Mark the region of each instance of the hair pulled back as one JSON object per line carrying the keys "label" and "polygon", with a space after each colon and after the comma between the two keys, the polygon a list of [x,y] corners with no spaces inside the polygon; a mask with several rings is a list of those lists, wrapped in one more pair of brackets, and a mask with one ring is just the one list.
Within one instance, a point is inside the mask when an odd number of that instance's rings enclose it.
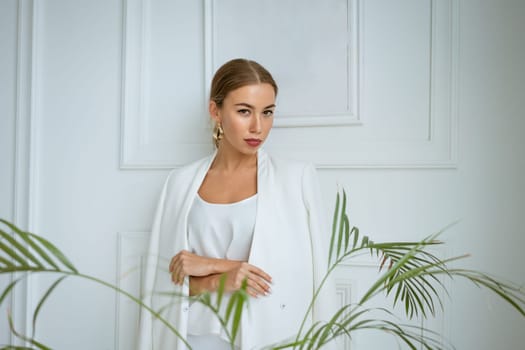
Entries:
{"label": "hair pulled back", "polygon": [[210,92],[210,101],[214,101],[218,107],[221,107],[228,93],[238,88],[248,85],[266,83],[270,84],[273,88],[276,96],[277,95],[278,89],[277,85],[272,76],[263,66],[256,62],[251,60],[241,58],[237,58],[229,61],[222,65],[216,72],[212,80]]}

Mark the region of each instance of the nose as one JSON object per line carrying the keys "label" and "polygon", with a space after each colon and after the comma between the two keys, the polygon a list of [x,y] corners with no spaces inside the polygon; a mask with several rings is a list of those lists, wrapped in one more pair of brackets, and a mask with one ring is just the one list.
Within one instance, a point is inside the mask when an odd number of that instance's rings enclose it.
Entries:
{"label": "nose", "polygon": [[254,114],[250,125],[250,132],[257,134],[261,133],[262,129],[261,126],[261,116]]}

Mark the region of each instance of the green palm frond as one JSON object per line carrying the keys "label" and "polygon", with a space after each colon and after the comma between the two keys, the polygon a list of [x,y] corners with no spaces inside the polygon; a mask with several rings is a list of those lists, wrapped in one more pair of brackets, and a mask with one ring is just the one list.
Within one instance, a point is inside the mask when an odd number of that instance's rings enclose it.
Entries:
{"label": "green palm frond", "polygon": [[525,286],[510,282],[504,282],[497,278],[488,274],[477,271],[457,268],[450,268],[445,271],[435,271],[429,272],[435,275],[444,274],[453,278],[459,277],[469,281],[481,288],[485,288],[499,296],[516,310],[520,314],[525,317]]}
{"label": "green palm frond", "polygon": [[[376,330],[381,332],[385,332],[394,336],[411,349],[418,349],[422,348],[430,350],[454,349],[453,345],[444,341],[439,333],[421,326],[417,326],[403,323],[390,311],[384,308],[364,308],[358,305],[346,305],[335,314],[331,320],[325,323],[318,322],[309,328],[302,338],[294,343],[288,343],[271,349],[297,348],[300,349],[319,349],[323,347],[327,344],[342,336],[350,338],[357,332],[367,330]],[[377,316],[373,318],[366,318],[372,312],[381,312],[383,316]]]}
{"label": "green palm frond", "polygon": [[215,300],[210,292],[205,292],[195,297],[195,302],[199,302],[208,308],[214,315],[218,319],[232,349],[235,349],[235,342],[241,323],[243,313],[248,304],[249,298],[247,291],[247,280],[245,279],[242,283],[241,288],[229,294],[229,299],[223,315],[221,306],[224,299],[226,274],[223,274],[220,278]]}
{"label": "green palm frond", "polygon": [[436,312],[436,302],[442,307],[441,291],[446,291],[445,285],[434,275],[424,273],[433,270],[446,270],[445,263],[451,260],[442,261],[434,255],[425,250],[429,246],[439,243],[430,237],[420,242],[386,243],[372,244],[368,246],[375,251],[379,252],[380,264],[380,271],[385,270],[385,272],[371,288],[365,294],[361,301],[363,303],[378,293],[385,292],[387,296],[395,291],[393,304],[404,303],[406,315],[410,318],[417,316],[421,313],[423,317],[427,317],[429,313],[434,316]]}
{"label": "green palm frond", "polygon": [[419,349],[435,350],[454,349],[456,348],[451,344],[443,342],[440,334],[431,330],[418,326],[406,324],[401,324],[386,320],[369,319],[361,321],[358,327],[359,330],[375,330],[385,332],[393,335],[412,350]]}
{"label": "green palm frond", "polygon": [[[38,316],[45,302],[54,289],[66,278],[72,274],[77,274],[78,272],[74,266],[59,249],[50,242],[38,236],[20,229],[6,220],[0,219],[0,221],[5,227],[0,228],[0,274],[11,274],[16,272],[24,274],[11,281],[0,294],[0,305],[4,302],[7,296],[15,289],[17,284],[27,277],[27,273],[44,272],[50,272],[64,274],[56,279],[45,292],[34,310],[32,323],[33,327],[33,334],[31,337],[21,334],[14,329],[10,315],[9,320],[12,333],[19,338],[32,344],[37,349],[49,349],[34,339],[34,334]],[[6,232],[12,230],[12,234]]]}
{"label": "green palm frond", "polygon": [[[525,317],[525,288],[510,282],[503,282],[492,276],[473,270],[449,268],[447,264],[469,256],[465,255],[448,258],[441,258],[431,252],[432,248],[443,243],[436,238],[451,225],[420,241],[410,242],[374,242],[367,236],[361,236],[358,228],[350,226],[346,211],[347,201],[345,190],[337,194],[332,226],[332,235],[330,239],[329,264],[327,275],[331,274],[336,266],[367,250],[372,257],[378,258],[380,275],[376,282],[366,291],[357,304],[360,307],[367,304],[374,296],[382,293],[386,296],[393,296],[393,308],[398,304],[403,305],[405,314],[408,318],[435,316],[437,311],[443,308],[443,295],[448,295],[448,291],[442,278],[463,278],[491,291],[507,302]],[[425,348],[431,349],[438,348],[431,338],[425,338],[427,334],[433,334],[429,329],[422,333],[423,328],[417,327],[415,332],[405,327],[399,327],[384,320],[361,320],[362,323],[352,323],[369,313],[353,309],[348,310],[347,319],[334,318],[325,325],[317,325],[317,327],[332,327],[333,334],[344,335],[357,330],[356,325],[366,325],[370,328],[387,331],[412,348],[417,343]],[[307,338],[309,343],[317,341],[313,335],[318,334],[310,329],[301,337],[304,322],[295,341],[299,343],[305,342]],[[324,340],[330,337],[317,337]],[[343,315],[339,311],[336,316]],[[315,292],[314,299],[319,294]]]}
{"label": "green palm frond", "polygon": [[[13,235],[7,233],[5,229],[0,229],[0,236],[3,240],[0,240],[0,261],[3,265],[0,265],[0,273],[9,273],[17,271],[29,272],[34,271],[63,272],[74,273],[78,272],[74,266],[64,254],[55,246],[47,240],[37,235],[27,232],[21,230],[17,227],[4,219],[0,219],[0,223],[4,224],[9,229],[13,231]],[[10,244],[8,245],[1,241],[3,241]]]}
{"label": "green palm frond", "polygon": [[[0,228],[0,274],[22,273],[22,275],[11,281],[0,293],[0,305],[4,302],[8,295],[13,292],[17,284],[31,273],[52,273],[58,276],[44,293],[33,312],[32,323],[34,333],[38,316],[48,298],[51,294],[65,278],[73,276],[79,278],[86,279],[109,288],[125,296],[149,312],[161,322],[187,345],[189,345],[179,332],[165,319],[159,314],[145,304],[138,298],[112,284],[94,277],[80,273],[65,255],[54,245],[43,237],[22,230],[15,225],[1,218],[0,223],[5,226]],[[37,341],[32,337],[22,334],[15,330],[13,326],[11,316],[8,315],[11,331],[15,336],[31,344],[33,350],[42,350],[51,349]],[[14,348],[10,346],[0,348],[0,350]]]}
{"label": "green palm frond", "polygon": [[[15,349],[21,349],[42,350],[51,350],[51,348],[46,346],[43,344],[35,340],[34,337],[28,337],[18,332],[14,327],[14,325],[12,317],[10,313],[8,313],[8,321],[10,329],[13,335],[27,343],[30,343],[33,347],[29,348],[25,347],[15,347]],[[11,347],[7,347],[8,350]]]}

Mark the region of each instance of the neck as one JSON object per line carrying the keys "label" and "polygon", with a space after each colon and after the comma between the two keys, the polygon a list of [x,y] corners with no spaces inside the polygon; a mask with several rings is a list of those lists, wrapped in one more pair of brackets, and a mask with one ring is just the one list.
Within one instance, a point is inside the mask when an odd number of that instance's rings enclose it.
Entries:
{"label": "neck", "polygon": [[219,147],[214,161],[212,165],[213,168],[217,168],[228,171],[233,171],[244,168],[249,168],[257,165],[257,153],[251,154],[245,154],[234,150],[230,150],[224,147]]}

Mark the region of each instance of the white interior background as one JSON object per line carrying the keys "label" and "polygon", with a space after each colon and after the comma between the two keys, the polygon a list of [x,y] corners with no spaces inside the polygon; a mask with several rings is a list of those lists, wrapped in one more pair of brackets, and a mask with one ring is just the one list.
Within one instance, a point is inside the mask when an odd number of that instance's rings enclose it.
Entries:
{"label": "white interior background", "polygon": [[[81,271],[138,293],[140,274],[131,272],[141,261],[159,191],[168,170],[211,152],[210,127],[206,113],[207,86],[214,70],[227,59],[243,56],[258,60],[273,72],[281,88],[275,126],[267,147],[274,154],[313,161],[318,168],[328,216],[332,212],[337,188],[347,189],[351,222],[376,241],[420,239],[458,220],[441,238],[448,243],[440,252],[446,255],[472,254],[460,263],[524,285],[523,265],[525,189],[525,69],[525,2],[518,0],[349,0],[267,1],[201,0],[195,1],[139,0],[1,0],[0,11],[0,216],[51,240],[62,249]],[[136,311],[131,304],[105,288],[71,277],[54,292],[39,317],[36,338],[56,349],[131,349],[134,343]],[[525,342],[525,319],[493,295],[461,281],[452,281],[444,312],[429,322],[459,349],[520,349]],[[0,309],[0,344],[19,343],[7,330],[7,309],[12,310],[17,330],[31,334],[31,313],[50,280],[38,276],[22,284]],[[376,276],[376,262],[365,259],[348,263],[337,271],[340,302],[354,302]],[[393,337],[359,332],[345,347],[355,349],[398,348]],[[2,288],[11,280],[8,276],[0,276]]]}

